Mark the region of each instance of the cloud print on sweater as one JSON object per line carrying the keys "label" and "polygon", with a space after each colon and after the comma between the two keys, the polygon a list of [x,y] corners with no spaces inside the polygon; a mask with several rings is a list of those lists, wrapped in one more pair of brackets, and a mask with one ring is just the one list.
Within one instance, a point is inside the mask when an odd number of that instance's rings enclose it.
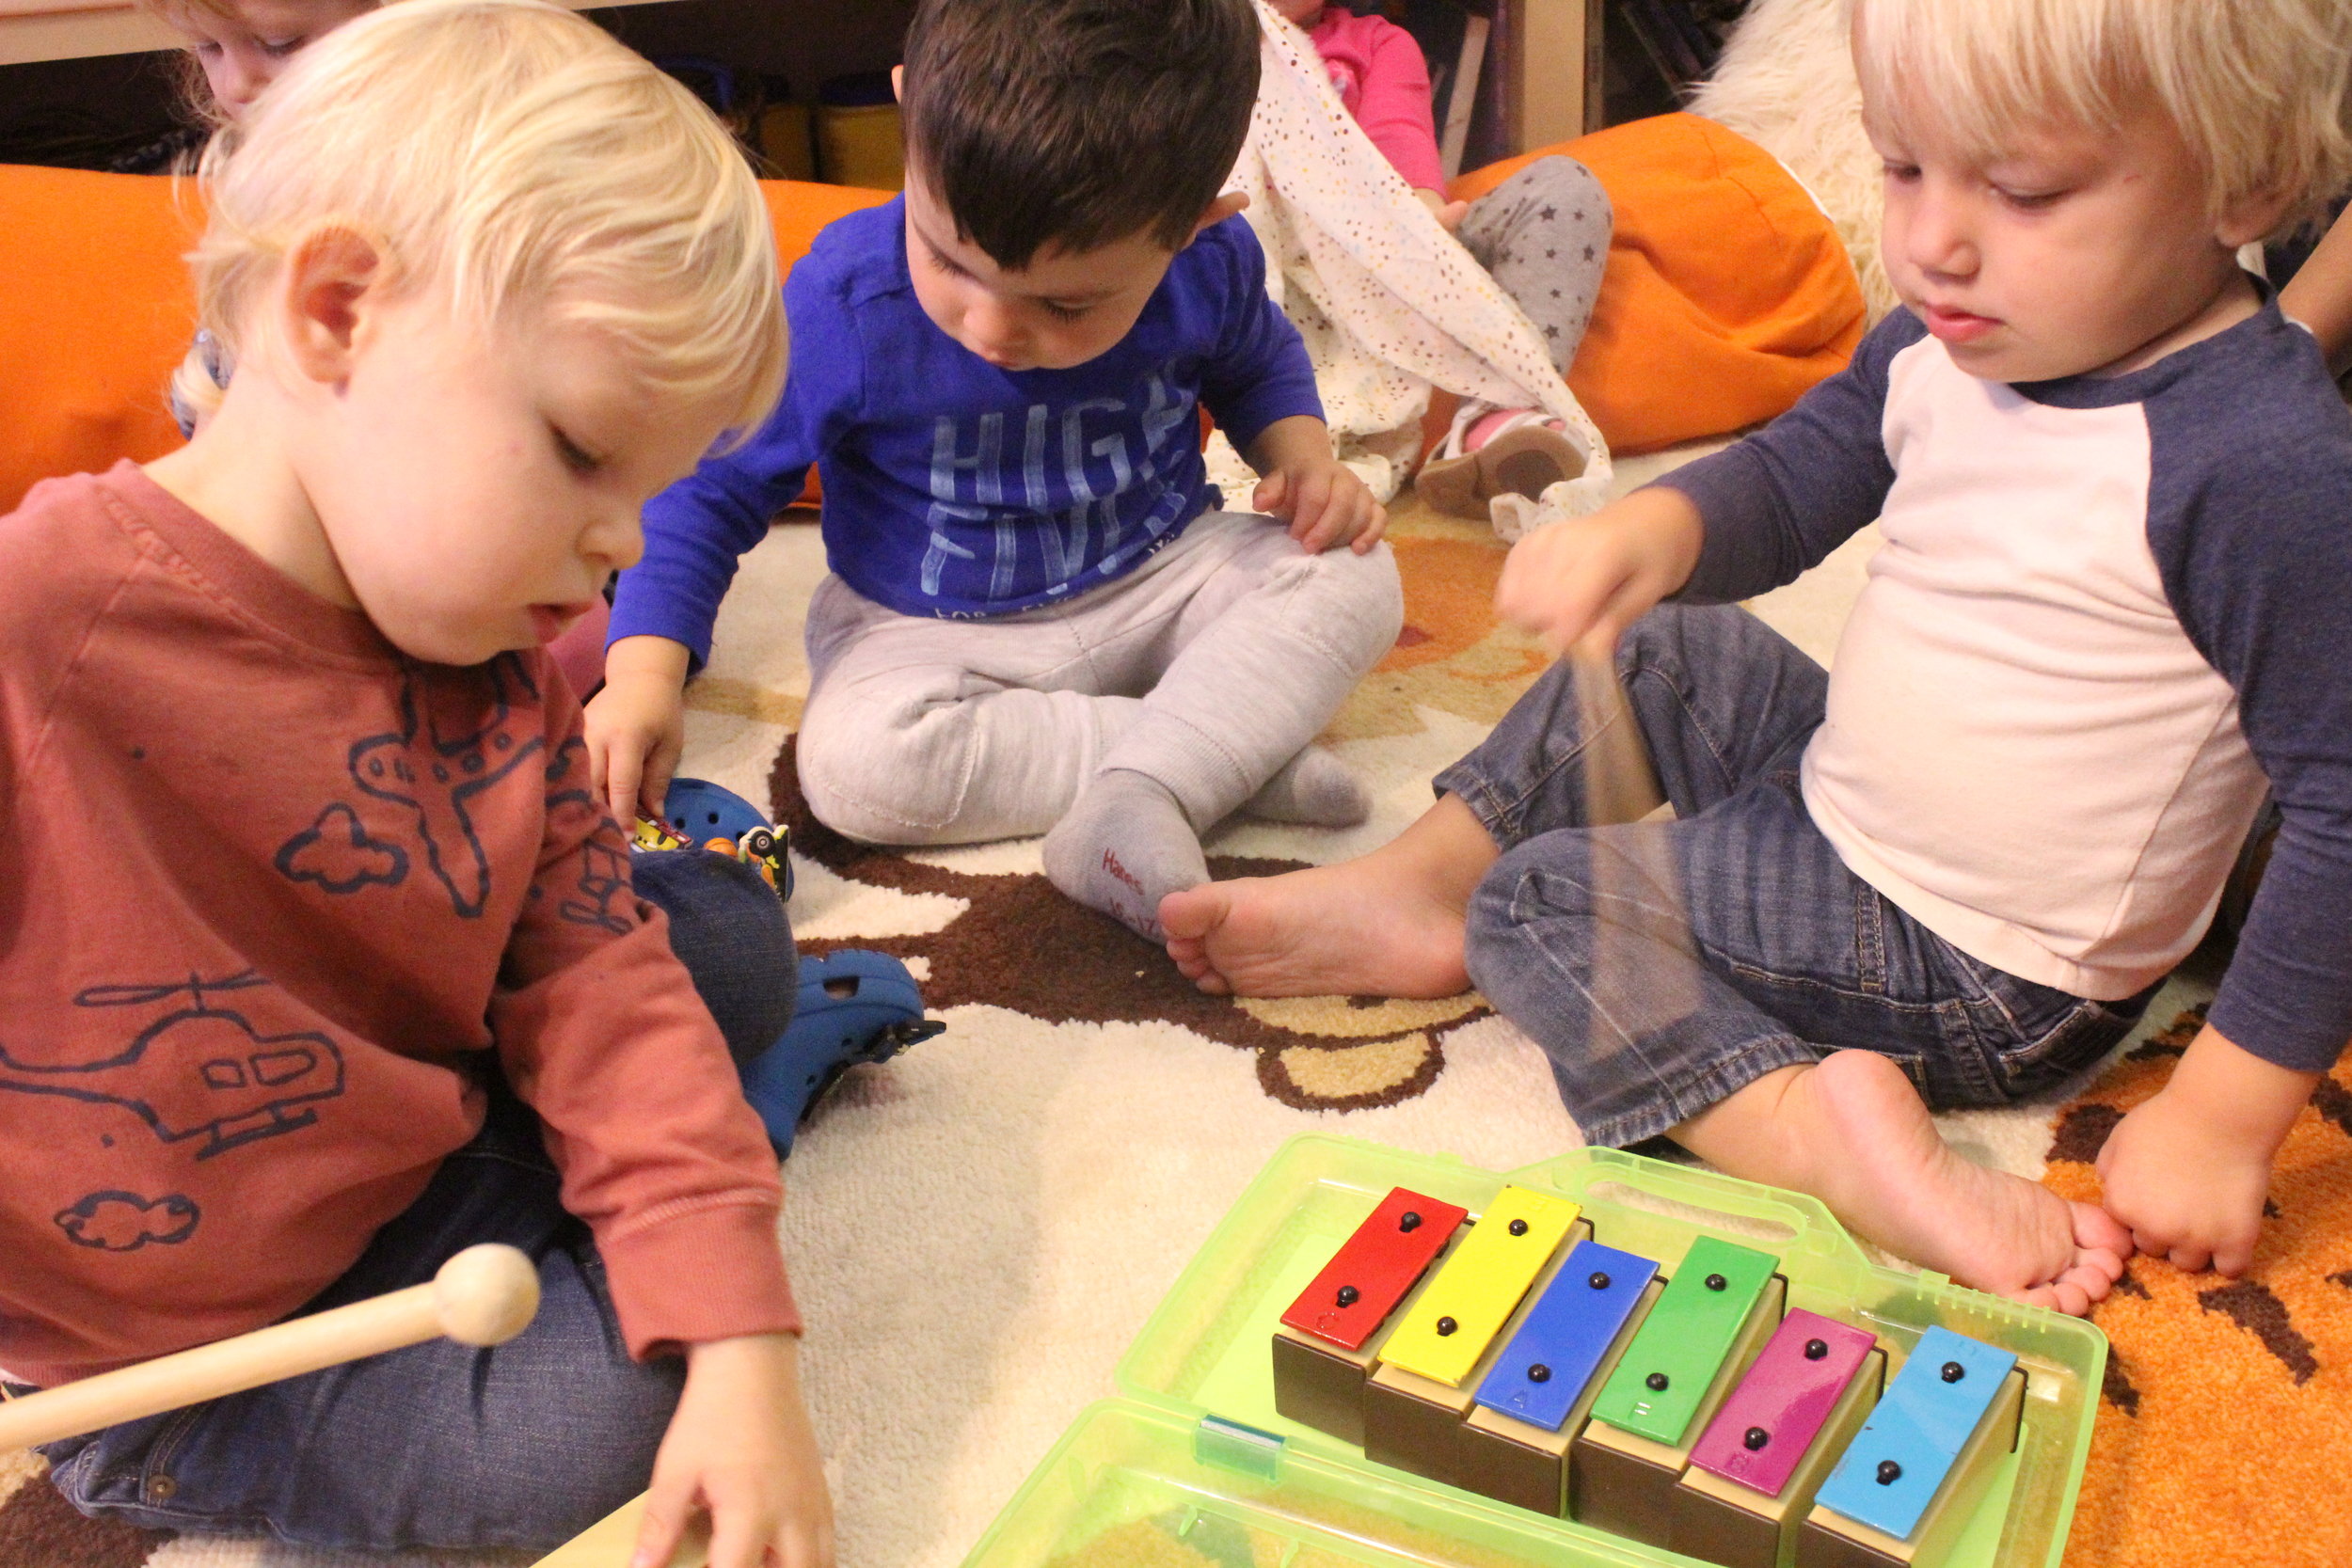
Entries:
{"label": "cloud print on sweater", "polygon": [[409,857],[400,846],[373,838],[351,806],[336,801],[324,808],[313,825],[280,847],[273,863],[291,880],[316,882],[329,894],[347,895],[377,883],[390,888],[405,880]]}
{"label": "cloud print on sweater", "polygon": [[173,1245],[188,1239],[201,1219],[199,1206],[184,1195],[171,1194],[151,1200],[119,1189],[90,1193],[55,1216],[55,1221],[75,1245],[114,1252],[135,1252],[150,1243]]}

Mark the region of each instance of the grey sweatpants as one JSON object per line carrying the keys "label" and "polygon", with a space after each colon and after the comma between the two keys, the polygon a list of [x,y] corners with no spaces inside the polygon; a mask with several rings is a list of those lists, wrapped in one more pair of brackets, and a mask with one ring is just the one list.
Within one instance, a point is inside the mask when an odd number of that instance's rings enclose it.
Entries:
{"label": "grey sweatpants", "polygon": [[1613,209],[1606,192],[1589,169],[1570,157],[1552,155],[1535,160],[1470,206],[1457,235],[1501,288],[1518,303],[1542,333],[1554,365],[1565,375],[1588,324],[1601,283],[1613,226]]}
{"label": "grey sweatpants", "polygon": [[1343,547],[1310,556],[1268,517],[1212,511],[1130,576],[1069,601],[993,619],[954,621],[899,614],[829,576],[812,596],[806,631],[812,687],[799,736],[798,766],[804,795],[818,819],[856,840],[898,845],[966,843],[1041,833],[1055,826],[1098,770],[1130,768],[1164,784],[1200,831],[1231,814],[1316,736],[1364,673],[1391,647],[1402,626],[1402,593],[1394,559],[1385,542],[1361,557]]}

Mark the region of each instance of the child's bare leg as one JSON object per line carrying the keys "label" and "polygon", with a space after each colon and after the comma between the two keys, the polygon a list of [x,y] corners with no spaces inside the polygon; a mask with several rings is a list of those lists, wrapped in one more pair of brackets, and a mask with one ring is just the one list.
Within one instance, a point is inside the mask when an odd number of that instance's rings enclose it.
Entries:
{"label": "child's bare leg", "polygon": [[1673,1139],[1730,1174],[1818,1196],[1856,1235],[1977,1289],[2080,1316],[2109,1292],[2133,1249],[2127,1231],[2094,1205],[2067,1202],[2035,1182],[1976,1164],[1943,1143],[1921,1099],[1895,1062],[1868,1051],[1838,1051],[1817,1065],[1779,1068],[1670,1131]]}
{"label": "child's bare leg", "polygon": [[1500,852],[1482,823],[1458,798],[1448,794],[1394,841],[1359,859],[1275,877],[1208,883],[1170,895],[1159,906],[1169,954],[1183,973],[1208,992],[1264,996],[1370,994],[1397,997],[1444,997],[1470,989],[1463,958],[1464,914],[1471,893]]}

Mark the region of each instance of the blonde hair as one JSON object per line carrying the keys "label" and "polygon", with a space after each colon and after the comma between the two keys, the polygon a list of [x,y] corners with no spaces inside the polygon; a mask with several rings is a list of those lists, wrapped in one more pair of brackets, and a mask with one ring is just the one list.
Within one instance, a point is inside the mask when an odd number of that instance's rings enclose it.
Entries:
{"label": "blonde hair", "polygon": [[[764,420],[780,392],[787,355],[772,228],[755,180],[726,131],[687,90],[590,23],[545,0],[406,0],[352,21],[303,51],[239,123],[215,136],[199,169],[209,226],[191,257],[200,324],[230,368],[251,354],[261,301],[304,237],[335,229],[363,236],[381,253],[388,293],[437,289],[460,319],[490,328],[555,320],[591,325],[618,339],[653,392],[725,403],[727,428],[743,432]],[[174,379],[174,391],[202,414],[216,406],[221,393],[194,356]]]}
{"label": "blonde hair", "polygon": [[2352,70],[2352,8],[2342,0],[1851,0],[1856,60],[1869,114],[1897,134],[1942,135],[1984,157],[2010,150],[2019,133],[2053,123],[2111,129],[2145,104],[2169,119],[2203,173],[2209,208],[2217,216],[2249,199],[2286,197],[2288,207],[2273,234],[2291,232],[2317,216],[2352,178],[2352,144],[2345,119]]}
{"label": "blonde hair", "polygon": [[[231,118],[215,98],[194,44],[181,47],[170,70],[189,117],[205,131],[215,130]],[[199,17],[234,25],[246,26],[245,0],[134,0],[134,8],[146,12],[176,30],[186,31],[189,19]],[[365,8],[373,8],[392,0],[368,0]],[[324,34],[313,32],[310,42]]]}

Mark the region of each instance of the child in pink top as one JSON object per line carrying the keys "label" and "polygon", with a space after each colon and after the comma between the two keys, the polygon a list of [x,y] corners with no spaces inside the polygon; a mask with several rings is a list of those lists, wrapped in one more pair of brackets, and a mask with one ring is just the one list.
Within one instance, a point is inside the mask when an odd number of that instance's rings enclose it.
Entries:
{"label": "child in pink top", "polygon": [[[1306,30],[1343,104],[1388,161],[1449,231],[1455,234],[1542,333],[1556,366],[1565,377],[1587,325],[1604,270],[1613,216],[1609,198],[1592,173],[1574,159],[1557,155],[1537,160],[1476,202],[1449,202],[1434,124],[1431,86],[1420,44],[1407,31],[1383,19],[1316,0],[1269,0],[1285,19]],[[1581,474],[1584,459],[1555,420],[1536,409],[1507,409],[1475,401],[1463,404],[1445,443],[1420,472],[1416,488],[1434,507],[1461,515],[1485,518],[1489,497],[1506,490],[1535,498],[1549,484]]]}
{"label": "child in pink top", "polygon": [[1393,166],[1418,193],[1442,200],[1443,175],[1434,127],[1431,86],[1420,45],[1406,30],[1377,16],[1358,16],[1346,9],[1302,0],[1279,0],[1277,10],[1306,28],[1346,108]]}

